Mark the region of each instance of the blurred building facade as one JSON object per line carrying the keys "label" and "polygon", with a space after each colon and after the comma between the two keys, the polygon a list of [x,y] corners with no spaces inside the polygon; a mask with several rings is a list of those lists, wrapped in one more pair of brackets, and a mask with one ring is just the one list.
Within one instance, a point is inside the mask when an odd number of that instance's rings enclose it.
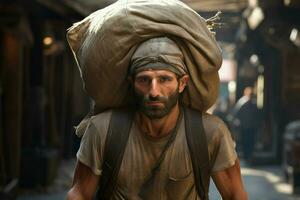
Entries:
{"label": "blurred building facade", "polygon": [[80,19],[84,16],[66,4],[49,1],[0,1],[0,69],[1,73],[0,88],[0,187],[1,196],[8,193],[17,186],[35,187],[49,185],[55,176],[60,159],[74,157],[74,143],[78,142],[73,134],[74,130],[73,126],[78,122],[89,109],[89,100],[83,92],[79,74],[65,38],[66,30],[75,21]]}
{"label": "blurred building facade", "polygon": [[260,143],[256,159],[257,162],[281,162],[284,128],[290,122],[300,118],[300,67],[299,69],[300,47],[298,41],[300,37],[297,33],[300,27],[300,1],[292,0],[290,1],[249,1],[253,3],[243,12],[243,20],[237,33],[235,56],[238,66],[236,96],[240,97],[244,88],[248,86],[255,86],[257,90],[257,102],[259,107],[263,110],[264,116],[264,123],[260,135],[258,139]]}

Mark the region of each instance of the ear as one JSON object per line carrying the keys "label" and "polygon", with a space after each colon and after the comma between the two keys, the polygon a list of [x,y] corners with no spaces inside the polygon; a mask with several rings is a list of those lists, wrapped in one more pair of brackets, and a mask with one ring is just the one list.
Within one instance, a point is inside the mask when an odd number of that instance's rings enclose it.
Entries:
{"label": "ear", "polygon": [[179,93],[182,93],[184,90],[189,80],[189,76],[187,75],[182,76],[179,80]]}

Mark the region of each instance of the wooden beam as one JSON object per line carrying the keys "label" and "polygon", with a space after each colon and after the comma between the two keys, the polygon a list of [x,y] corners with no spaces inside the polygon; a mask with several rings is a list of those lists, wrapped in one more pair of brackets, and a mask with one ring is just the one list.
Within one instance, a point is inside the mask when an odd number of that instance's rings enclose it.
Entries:
{"label": "wooden beam", "polygon": [[66,9],[64,8],[63,4],[56,2],[58,1],[44,0],[34,0],[37,2],[42,5],[59,14],[64,16],[67,15]]}
{"label": "wooden beam", "polygon": [[235,0],[201,0],[203,1],[195,0],[181,0],[184,2],[188,5],[193,9],[197,11],[204,11],[206,12],[211,11],[215,11],[219,10],[224,11],[239,11],[247,7],[248,5],[248,1],[246,0],[239,0],[241,1]]}
{"label": "wooden beam", "polygon": [[[71,4],[65,4],[67,3],[63,0],[34,0],[34,1],[48,9],[57,14],[63,17],[68,18],[77,18],[79,14],[81,17],[82,15],[82,13],[77,10],[79,9],[73,9],[75,8],[69,5]],[[72,3],[72,4],[76,4],[73,0]]]}
{"label": "wooden beam", "polygon": [[[195,0],[181,0],[195,10],[198,11],[205,11],[203,12],[215,11],[219,10],[236,12],[241,10],[247,7],[248,5],[248,1],[246,0],[201,0],[203,1]],[[76,11],[84,16],[88,15],[95,10],[103,8],[115,2],[115,0],[101,0],[97,1],[91,0],[84,1],[74,0],[62,0],[63,3]],[[40,1],[50,1],[48,0],[37,0]]]}
{"label": "wooden beam", "polygon": [[21,150],[21,141],[22,119],[23,84],[22,48],[21,41],[17,34],[13,34],[15,33],[8,31],[3,33],[3,42],[4,56],[2,61],[3,73],[3,100],[4,106],[3,110],[4,124],[4,138],[5,154],[7,159],[6,167],[7,165],[7,176],[17,178],[19,177],[20,162]]}
{"label": "wooden beam", "polygon": [[89,15],[92,11],[84,6],[83,7],[82,3],[77,2],[73,0],[62,0],[63,3],[76,11],[82,15],[85,16]]}

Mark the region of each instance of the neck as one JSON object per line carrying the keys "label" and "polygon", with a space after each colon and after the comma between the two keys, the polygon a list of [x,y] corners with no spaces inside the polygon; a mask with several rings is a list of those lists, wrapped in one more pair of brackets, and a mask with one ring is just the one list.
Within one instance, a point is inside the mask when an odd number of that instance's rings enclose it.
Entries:
{"label": "neck", "polygon": [[170,113],[162,118],[158,119],[151,119],[139,111],[137,119],[138,123],[140,126],[141,130],[147,134],[148,135],[155,138],[160,138],[165,136],[171,133],[171,130],[175,128],[177,120],[179,116],[179,107],[178,102],[174,107],[170,112]]}

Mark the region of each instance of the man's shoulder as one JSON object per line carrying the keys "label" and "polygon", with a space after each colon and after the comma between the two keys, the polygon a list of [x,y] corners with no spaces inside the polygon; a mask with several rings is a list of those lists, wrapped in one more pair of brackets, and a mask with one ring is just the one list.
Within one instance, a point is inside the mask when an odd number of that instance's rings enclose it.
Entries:
{"label": "man's shoulder", "polygon": [[[107,130],[110,123],[112,114],[113,112],[116,114],[119,112],[125,113],[127,112],[131,114],[132,114],[133,111],[128,109],[122,108],[118,108],[120,109],[112,109],[106,110],[96,115],[92,116],[90,122],[99,130],[105,128],[105,130]],[[117,111],[115,112],[113,111]]]}
{"label": "man's shoulder", "polygon": [[109,124],[111,118],[112,110],[107,110],[103,112],[102,112],[91,117],[90,123],[94,125],[95,126],[97,130],[103,132],[100,130],[106,129],[107,131]]}
{"label": "man's shoulder", "polygon": [[189,109],[195,112],[197,112],[202,115],[202,121],[204,128],[204,129],[207,133],[208,130],[210,132],[218,128],[220,124],[221,125],[224,124],[223,120],[217,116],[213,114],[211,114],[207,112],[203,112],[193,109]]}
{"label": "man's shoulder", "polygon": [[206,134],[212,136],[212,135],[221,134],[220,131],[221,133],[223,129],[227,129],[227,127],[221,118],[217,116],[206,112],[202,112],[192,109],[193,110],[201,114],[202,116],[202,121],[204,130]]}
{"label": "man's shoulder", "polygon": [[223,123],[223,120],[219,117],[213,114],[205,112],[202,113],[203,123],[209,123],[207,122],[216,123],[218,124],[219,123]]}
{"label": "man's shoulder", "polygon": [[215,115],[207,113],[203,113],[202,116],[203,126],[207,136],[208,137],[210,138],[221,137],[226,133],[228,132],[228,129],[226,125],[223,121],[222,119]]}

